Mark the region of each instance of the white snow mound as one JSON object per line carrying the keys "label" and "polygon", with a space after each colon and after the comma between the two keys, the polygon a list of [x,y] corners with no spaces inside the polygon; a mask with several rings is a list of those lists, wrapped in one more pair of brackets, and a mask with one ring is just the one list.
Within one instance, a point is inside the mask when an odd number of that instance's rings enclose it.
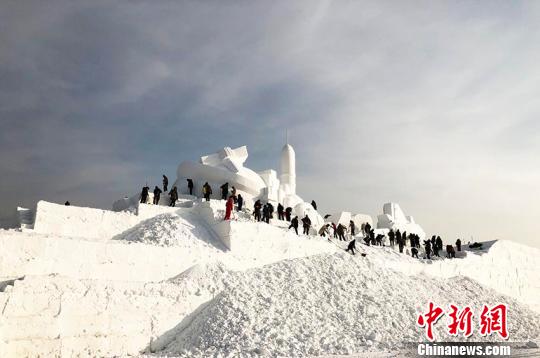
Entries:
{"label": "white snow mound", "polygon": [[[444,307],[452,304],[472,306],[475,313],[484,304],[508,303],[510,308],[508,317],[510,337],[515,341],[526,341],[537,338],[540,333],[539,315],[511,298],[500,295],[469,278],[459,277],[451,280],[445,279],[406,275],[400,272],[386,269],[365,257],[336,253],[284,261],[230,276],[223,291],[200,312],[190,325],[179,332],[163,353],[184,356],[249,356],[253,355],[288,356],[303,356],[329,354],[347,354],[400,348],[403,343],[424,340],[423,332],[415,324],[418,312],[424,312],[426,303],[431,300]],[[450,341],[461,339],[448,337],[443,320],[436,327],[436,336]],[[496,335],[484,340],[498,340]]]}

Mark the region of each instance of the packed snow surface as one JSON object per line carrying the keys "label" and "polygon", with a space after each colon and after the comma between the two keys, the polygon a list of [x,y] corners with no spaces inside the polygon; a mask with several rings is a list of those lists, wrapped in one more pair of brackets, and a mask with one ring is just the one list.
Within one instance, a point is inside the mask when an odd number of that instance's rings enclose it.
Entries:
{"label": "packed snow surface", "polygon": [[[321,237],[296,235],[281,222],[253,223],[245,213],[236,214],[237,220],[227,223],[222,221],[223,205],[218,200],[162,213],[162,208],[145,207],[143,215],[124,214],[132,224],[116,222],[100,229],[111,236],[96,238],[69,237],[68,232],[78,232],[89,224],[83,220],[86,211],[73,207],[54,214],[41,234],[31,231],[0,231],[0,357],[43,356],[114,356],[148,354],[163,356],[298,356],[360,353],[365,354],[394,354],[404,342],[423,340],[423,331],[415,326],[417,312],[424,312],[430,299],[441,306],[451,304],[477,306],[502,302],[509,304],[509,327],[511,341],[539,341],[540,250],[507,241],[499,241],[479,252],[463,251],[458,259],[417,260],[390,247],[370,247],[357,243],[358,250],[367,254],[353,256],[341,250],[347,243],[329,242]],[[232,249],[228,250],[216,237],[212,221],[219,227],[227,225]],[[449,340],[442,321],[435,329],[436,338]],[[98,214],[94,219],[106,223]]]}

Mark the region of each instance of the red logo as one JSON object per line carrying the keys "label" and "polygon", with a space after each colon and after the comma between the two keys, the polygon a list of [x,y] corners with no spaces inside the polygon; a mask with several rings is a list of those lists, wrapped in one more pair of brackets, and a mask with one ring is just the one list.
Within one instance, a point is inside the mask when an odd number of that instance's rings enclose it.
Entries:
{"label": "red logo", "polygon": [[[479,317],[480,331],[480,335],[487,336],[497,332],[501,338],[508,339],[507,322],[507,306],[504,304],[499,304],[490,309],[487,305],[483,305],[482,311]],[[470,306],[466,306],[462,309],[455,305],[451,304],[447,313],[448,319],[447,331],[449,335],[456,336],[461,333],[466,338],[471,336],[473,332],[473,312]],[[437,306],[433,302],[429,302],[428,312],[424,314],[419,314],[417,320],[417,325],[425,329],[425,335],[429,341],[434,341],[434,326],[441,317],[445,314],[442,308]]]}

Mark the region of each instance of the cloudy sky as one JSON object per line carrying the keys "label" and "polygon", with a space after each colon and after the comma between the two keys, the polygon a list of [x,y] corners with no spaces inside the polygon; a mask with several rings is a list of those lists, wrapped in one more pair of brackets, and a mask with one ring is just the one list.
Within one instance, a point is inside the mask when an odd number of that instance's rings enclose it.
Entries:
{"label": "cloudy sky", "polygon": [[532,1],[227,1],[38,1],[5,0],[0,3],[0,213],[5,218],[19,205],[28,206],[40,199],[109,208],[115,199],[139,191],[143,183],[158,184],[163,172],[174,180],[177,164],[224,147],[247,144],[250,154],[247,165],[256,170],[277,167],[286,127],[297,154],[298,191],[306,200],[316,199],[323,212],[341,209],[377,215],[385,202],[396,201],[430,233],[439,233],[447,240],[507,238],[540,247],[540,118],[540,3]]}

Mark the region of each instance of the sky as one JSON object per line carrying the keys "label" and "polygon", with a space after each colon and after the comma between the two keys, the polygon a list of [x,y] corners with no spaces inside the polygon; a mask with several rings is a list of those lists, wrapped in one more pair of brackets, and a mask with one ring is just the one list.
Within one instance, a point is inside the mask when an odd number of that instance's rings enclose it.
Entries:
{"label": "sky", "polygon": [[277,167],[286,129],[296,151],[298,192],[306,201],[316,200],[322,212],[342,210],[379,215],[385,202],[395,201],[430,234],[440,234],[445,241],[509,239],[540,248],[540,118],[540,3],[533,1],[156,1],[5,1],[0,2],[0,216],[6,221],[18,206],[32,206],[39,199],[62,203],[68,200],[74,205],[110,208],[113,201],[138,192],[143,184],[158,185],[164,172],[174,181],[178,164],[227,147],[248,145],[249,157],[245,165],[257,171]]}

